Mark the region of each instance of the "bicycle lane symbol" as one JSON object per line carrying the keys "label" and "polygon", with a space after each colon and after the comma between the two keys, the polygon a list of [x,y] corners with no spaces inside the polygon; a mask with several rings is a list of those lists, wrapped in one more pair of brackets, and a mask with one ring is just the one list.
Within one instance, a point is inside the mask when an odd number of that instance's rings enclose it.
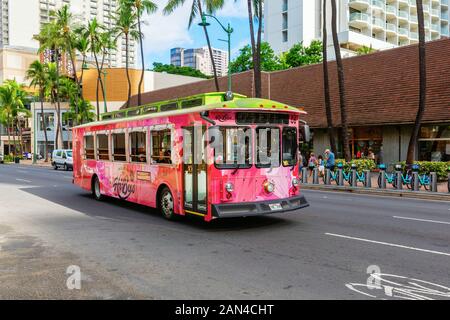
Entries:
{"label": "bicycle lane symbol", "polygon": [[445,286],[426,281],[397,275],[377,273],[372,273],[369,277],[367,283],[349,283],[344,285],[349,289],[360,294],[377,299],[393,299],[416,300],[450,299],[450,288]]}

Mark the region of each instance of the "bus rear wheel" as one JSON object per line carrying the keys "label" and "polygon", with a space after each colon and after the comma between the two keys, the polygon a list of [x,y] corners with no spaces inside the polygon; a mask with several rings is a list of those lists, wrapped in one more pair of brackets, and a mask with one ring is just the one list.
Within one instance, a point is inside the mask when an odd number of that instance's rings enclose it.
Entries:
{"label": "bus rear wheel", "polygon": [[92,183],[92,194],[95,200],[100,201],[103,199],[103,194],[102,196],[101,191],[100,182],[97,176],[95,176]]}
{"label": "bus rear wheel", "polygon": [[160,194],[159,201],[159,208],[164,217],[169,220],[173,220],[175,219],[174,206],[174,202],[173,197],[170,191],[167,187],[164,187],[161,192]]}

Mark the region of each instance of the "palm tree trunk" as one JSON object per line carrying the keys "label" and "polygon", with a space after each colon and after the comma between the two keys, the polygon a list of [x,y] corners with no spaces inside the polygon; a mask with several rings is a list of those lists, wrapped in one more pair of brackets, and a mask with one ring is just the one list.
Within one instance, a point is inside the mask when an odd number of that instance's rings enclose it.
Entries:
{"label": "palm tree trunk", "polygon": [[59,51],[55,49],[56,55],[56,76],[57,74],[56,89],[55,95],[57,106],[57,118],[56,116],[57,122],[57,136],[59,136],[59,139],[57,139],[57,147],[58,149],[62,149],[64,145],[63,142],[62,126],[61,119],[61,109],[59,91],[59,61]]}
{"label": "palm tree trunk", "polygon": [[11,155],[11,145],[10,140],[11,142],[10,131],[11,127],[10,126],[10,122],[9,115],[7,115],[7,127],[8,143],[8,155]]}
{"label": "palm tree trunk", "polygon": [[326,9],[327,1],[323,0],[323,12],[322,16],[323,24],[323,69],[324,91],[325,108],[327,121],[328,132],[330,143],[330,147],[333,153],[337,155],[335,135],[335,131],[333,125],[331,105],[330,91],[329,82],[328,63],[327,58],[327,20]]}
{"label": "palm tree trunk", "polygon": [[331,0],[332,8],[332,28],[333,42],[336,58],[337,69],[338,77],[339,90],[340,106],[341,114],[342,136],[342,140],[344,153],[344,157],[346,161],[350,161],[351,157],[349,148],[348,129],[348,121],[346,109],[346,103],[345,82],[344,71],[343,67],[341,54],[340,50],[340,46],[337,33],[337,17],[336,0]]}
{"label": "palm tree trunk", "polygon": [[[45,143],[44,146],[44,150],[45,162],[48,162],[48,146],[47,127],[45,122],[44,107],[44,93],[42,88],[40,91],[40,96],[41,112],[41,116],[44,133],[44,139]],[[36,127],[35,132],[37,132],[37,128]]]}
{"label": "palm tree trunk", "polygon": [[[76,64],[74,56],[74,53],[70,44],[69,45],[69,55],[73,69],[73,74],[74,78],[77,88],[77,93],[75,96],[75,112],[77,116],[78,114],[78,107],[79,103],[78,103],[80,92],[80,85],[76,71]],[[74,120],[74,125],[76,126],[78,121],[76,116]]]}
{"label": "palm tree trunk", "polygon": [[15,122],[14,124],[15,120],[13,119],[12,118],[11,127],[13,131],[13,138],[14,154],[14,159],[17,155],[17,150],[16,137]]}
{"label": "palm tree trunk", "polygon": [[141,61],[142,67],[140,81],[138,87],[138,105],[140,106],[142,103],[142,99],[141,95],[142,87],[141,89],[144,80],[145,68],[144,58],[143,39],[141,28],[140,13],[138,9],[137,11],[138,27],[139,35],[140,47]]}
{"label": "palm tree trunk", "polygon": [[253,7],[253,1],[251,0],[247,0],[248,18],[249,22],[250,34],[252,53],[253,66],[254,76],[254,83],[255,97],[261,97],[261,93],[260,91],[261,87],[260,83],[258,86],[258,79],[260,82],[260,72],[258,72],[257,49],[254,31],[254,23],[252,5]]}
{"label": "palm tree trunk", "polygon": [[263,21],[262,23],[263,16],[262,7],[263,9],[262,1],[261,1],[259,2],[258,3],[258,28],[257,32],[256,53],[256,63],[257,61],[255,68],[255,92],[257,93],[257,97],[262,97],[262,88],[261,71],[262,73],[261,66],[261,45],[262,31],[262,27]]}
{"label": "palm tree trunk", "polygon": [[[100,66],[99,64],[97,55],[95,51],[93,51],[93,53],[96,65],[97,71],[97,78],[96,97],[96,106],[97,116],[97,120],[100,120],[100,113],[99,96],[98,92],[99,88],[99,83],[103,83],[101,81],[101,73]],[[95,40],[90,40],[93,41]],[[103,86],[102,87],[103,89]]]}
{"label": "palm tree trunk", "polygon": [[[203,28],[205,35],[210,56],[213,70],[213,74],[215,83],[216,91],[219,92],[220,90],[220,88],[218,80],[216,65],[214,59],[213,53],[209,36],[206,26],[203,26]],[[202,1],[198,0],[198,8],[200,16],[204,15],[203,14],[203,12],[201,2]]]}
{"label": "palm tree trunk", "polygon": [[413,131],[411,135],[408,147],[407,156],[406,160],[407,164],[412,164],[415,158],[415,151],[417,144],[422,120],[426,105],[426,90],[427,86],[426,71],[426,53],[425,42],[424,21],[423,4],[422,0],[416,0],[418,21],[419,41],[419,106],[414,125]]}
{"label": "palm tree trunk", "polygon": [[[83,101],[84,99],[82,84],[83,86],[84,67],[82,67],[80,76],[79,80],[80,86],[80,96]],[[82,64],[82,66],[84,66],[86,62],[86,57],[83,53]]]}
{"label": "palm tree trunk", "polygon": [[130,106],[131,96],[131,81],[129,71],[129,50],[128,52],[129,44],[129,33],[125,34],[126,46],[126,73],[128,84],[128,91],[127,108],[131,107]]}

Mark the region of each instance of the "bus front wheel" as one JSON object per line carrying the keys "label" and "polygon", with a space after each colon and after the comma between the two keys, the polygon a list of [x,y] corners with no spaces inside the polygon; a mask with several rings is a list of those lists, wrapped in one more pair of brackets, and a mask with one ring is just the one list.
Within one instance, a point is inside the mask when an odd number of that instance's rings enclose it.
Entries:
{"label": "bus front wheel", "polygon": [[167,187],[164,187],[161,192],[160,194],[159,201],[159,207],[161,211],[161,212],[166,219],[171,220],[175,219],[174,206],[174,202],[173,197],[170,191]]}
{"label": "bus front wheel", "polygon": [[101,193],[100,182],[97,176],[95,176],[92,183],[92,194],[95,200],[100,201],[104,198],[103,197]]}

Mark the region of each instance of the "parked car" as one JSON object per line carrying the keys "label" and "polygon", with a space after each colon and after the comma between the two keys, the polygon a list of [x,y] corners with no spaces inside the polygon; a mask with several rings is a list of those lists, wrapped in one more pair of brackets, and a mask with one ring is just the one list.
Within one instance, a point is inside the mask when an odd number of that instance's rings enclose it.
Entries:
{"label": "parked car", "polygon": [[55,170],[59,169],[57,168],[62,168],[66,171],[70,169],[73,170],[73,165],[72,150],[68,149],[57,149],[53,151],[52,156],[52,161],[51,163]]}

